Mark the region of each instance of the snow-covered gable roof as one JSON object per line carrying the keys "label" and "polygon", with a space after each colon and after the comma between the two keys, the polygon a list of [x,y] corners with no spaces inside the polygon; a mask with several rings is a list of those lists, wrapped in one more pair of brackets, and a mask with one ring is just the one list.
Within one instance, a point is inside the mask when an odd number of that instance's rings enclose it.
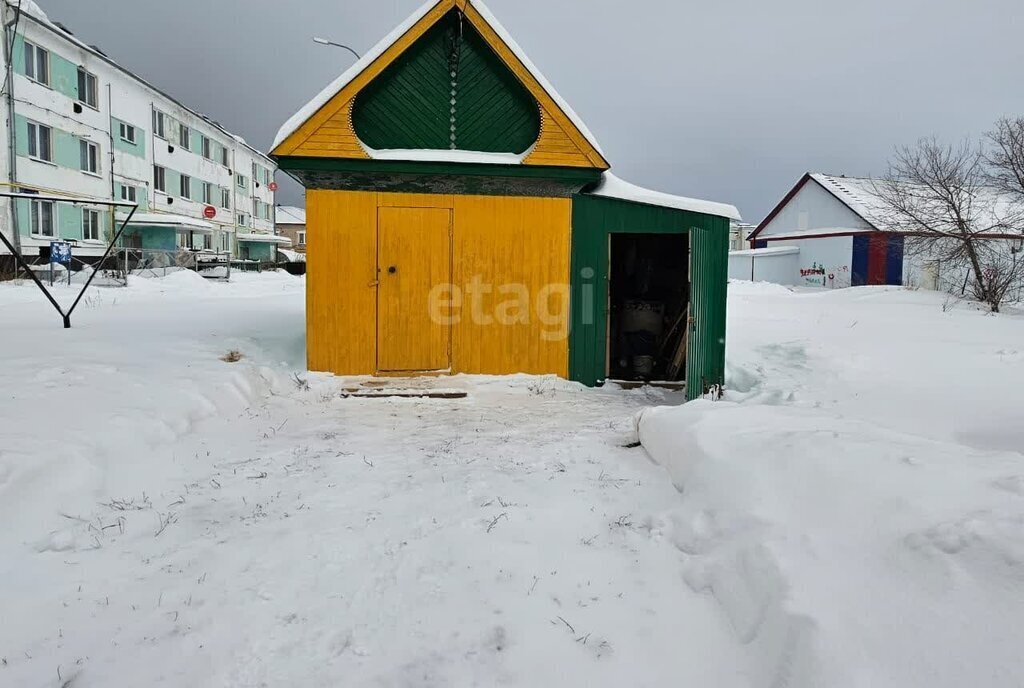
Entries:
{"label": "snow-covered gable roof", "polygon": [[606,171],[598,187],[588,193],[593,195],[644,204],[670,208],[726,218],[737,221],[742,219],[738,210],[735,206],[723,203],[690,198],[647,189],[627,182]]}
{"label": "snow-covered gable roof", "polygon": [[[913,232],[915,228],[900,220],[882,199],[883,181],[877,179],[818,173],[807,173],[760,224],[748,239],[791,239],[853,234],[878,231]],[[1008,238],[1024,233],[1024,227],[1018,227],[1024,220],[1024,211],[1018,201],[993,189],[981,188],[976,191],[973,213],[976,226],[986,236]],[[795,221],[795,216],[812,214],[806,227]],[[807,212],[809,195],[820,199],[813,211]],[[828,198],[828,208],[822,207],[820,198]]]}
{"label": "snow-covered gable roof", "polygon": [[814,237],[876,231],[882,212],[880,203],[873,193],[873,182],[869,179],[807,172],[761,222],[748,238],[751,242],[764,235],[764,239]]}
{"label": "snow-covered gable roof", "polygon": [[[276,149],[338,94],[424,18],[433,9],[446,0],[429,0],[367,52],[352,66],[332,82],[284,123],[277,133],[271,150]],[[592,147],[603,157],[603,153],[595,137],[583,121],[534,64],[482,0],[465,0],[465,4],[473,7],[508,47]],[[431,151],[430,160],[443,161],[446,153],[458,157],[461,151]],[[457,158],[451,162],[465,162],[464,158]]]}
{"label": "snow-covered gable roof", "polygon": [[835,196],[860,217],[877,229],[885,226],[886,222],[885,218],[886,212],[883,202],[879,199],[875,189],[878,181],[868,178],[839,176],[820,173],[811,173],[811,178]]}
{"label": "snow-covered gable roof", "polygon": [[[882,181],[870,178],[814,173],[807,173],[761,223],[748,239],[752,241],[762,236],[766,239],[782,239],[851,234],[878,231],[915,231],[897,217],[882,198]],[[992,236],[1014,236],[1024,232],[1024,228],[1017,229],[1015,220],[1024,214],[1017,201],[993,189],[980,188],[975,196],[974,218],[980,231]],[[802,210],[809,205],[806,198],[809,194],[828,199],[831,205],[823,210],[820,199],[806,227],[794,221],[793,205]]]}
{"label": "snow-covered gable roof", "polygon": [[288,206],[278,205],[276,211],[276,224],[283,225],[306,225],[306,213],[305,209],[292,206]]}

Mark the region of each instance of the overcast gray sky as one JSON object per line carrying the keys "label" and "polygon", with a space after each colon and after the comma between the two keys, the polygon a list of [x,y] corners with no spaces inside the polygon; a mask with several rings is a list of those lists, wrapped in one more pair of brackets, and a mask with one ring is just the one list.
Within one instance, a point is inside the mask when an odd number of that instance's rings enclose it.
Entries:
{"label": "overcast gray sky", "polygon": [[[758,222],[806,170],[861,175],[882,173],[893,146],[933,134],[953,140],[982,134],[999,115],[1024,115],[1024,1],[1015,0],[864,0],[840,2],[817,0],[716,0],[708,3],[667,0],[490,0],[488,5],[598,137],[618,176],[664,191],[735,203],[749,222]],[[49,15],[123,64],[266,151],[280,124],[353,61],[348,53],[312,43],[314,33],[365,51],[422,3],[417,0],[37,0]],[[282,175],[279,203],[302,203],[301,190]]]}

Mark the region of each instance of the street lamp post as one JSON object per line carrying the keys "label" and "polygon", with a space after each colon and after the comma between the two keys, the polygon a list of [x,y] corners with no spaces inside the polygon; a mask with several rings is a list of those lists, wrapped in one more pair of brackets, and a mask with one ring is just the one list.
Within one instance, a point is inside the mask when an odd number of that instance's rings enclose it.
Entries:
{"label": "street lamp post", "polygon": [[337,47],[348,51],[354,55],[357,60],[362,58],[357,51],[348,46],[338,43],[329,40],[321,37],[312,37],[314,42],[321,45]]}

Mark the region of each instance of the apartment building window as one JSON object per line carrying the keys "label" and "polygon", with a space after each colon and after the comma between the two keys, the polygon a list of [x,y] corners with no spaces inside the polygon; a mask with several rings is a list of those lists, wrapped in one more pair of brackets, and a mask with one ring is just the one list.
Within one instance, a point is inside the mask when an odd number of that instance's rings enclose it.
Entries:
{"label": "apartment building window", "polygon": [[49,86],[50,81],[49,74],[49,53],[44,49],[25,41],[25,72],[27,77],[39,83]]}
{"label": "apartment building window", "polygon": [[240,226],[248,226],[248,222],[249,218],[245,213],[237,213],[237,224]]}
{"label": "apartment building window", "polygon": [[219,147],[220,161],[223,166],[229,167],[229,160],[228,149],[224,146]]}
{"label": "apartment building window", "polygon": [[84,140],[80,140],[80,169],[84,172],[91,174],[98,174],[98,169],[99,150],[97,144]]}
{"label": "apartment building window", "polygon": [[120,188],[121,194],[121,200],[135,203],[137,199],[137,191],[136,187],[122,184]]}
{"label": "apartment building window", "polygon": [[179,124],[179,146],[186,150],[190,150],[190,137],[191,133],[189,127],[183,124]]}
{"label": "apartment building window", "polygon": [[99,212],[94,210],[87,209],[83,209],[83,240],[99,240]]}
{"label": "apartment building window", "polygon": [[155,190],[166,193],[166,171],[164,167],[158,165],[154,165],[154,186]]}
{"label": "apartment building window", "polygon": [[230,240],[231,238],[229,232],[221,232],[221,250],[225,252],[230,252]]}
{"label": "apartment building window", "polygon": [[261,212],[260,205],[260,201],[257,199],[253,199],[253,209],[252,216],[254,219],[258,219],[262,217]]}
{"label": "apartment building window", "polygon": [[306,242],[306,231],[297,231],[297,242],[299,246],[305,246]]}
{"label": "apartment building window", "polygon": [[51,145],[52,137],[52,132],[50,127],[33,122],[28,122],[28,155],[32,158],[49,162],[52,161],[52,149]]}
{"label": "apartment building window", "polygon": [[202,186],[202,203],[208,205],[212,205],[212,198],[213,188],[212,184],[203,181]]}
{"label": "apartment building window", "polygon": [[154,109],[153,112],[153,129],[155,135],[161,138],[166,139],[167,116],[161,111]]}
{"label": "apartment building window", "polygon": [[177,247],[180,249],[190,249],[191,232],[187,231],[179,231],[176,233],[177,239]]}
{"label": "apartment building window", "polygon": [[77,71],[78,83],[78,100],[92,108],[97,108],[98,100],[98,86],[97,77],[80,66]]}
{"label": "apartment building window", "polygon": [[179,185],[180,195],[181,199],[191,200],[191,177],[182,174],[179,179],[180,183]]}
{"label": "apartment building window", "polygon": [[220,207],[222,208],[229,209],[231,206],[231,199],[230,190],[225,188],[220,188],[221,196]]}
{"label": "apartment building window", "polygon": [[203,249],[207,250],[211,250],[213,246],[213,236],[210,234],[204,234],[202,238],[203,244]]}
{"label": "apartment building window", "polygon": [[54,237],[53,210],[53,203],[49,201],[32,200],[31,205],[30,219],[31,225],[31,234],[41,236]]}
{"label": "apartment building window", "polygon": [[212,153],[213,141],[205,135],[201,137],[201,153],[204,158],[209,160],[213,160],[213,151]]}
{"label": "apartment building window", "polygon": [[236,174],[236,184],[238,188],[245,189],[246,187],[246,177],[240,174]]}
{"label": "apartment building window", "polygon": [[124,141],[134,145],[136,142],[136,128],[132,125],[122,122],[119,125],[119,137]]}

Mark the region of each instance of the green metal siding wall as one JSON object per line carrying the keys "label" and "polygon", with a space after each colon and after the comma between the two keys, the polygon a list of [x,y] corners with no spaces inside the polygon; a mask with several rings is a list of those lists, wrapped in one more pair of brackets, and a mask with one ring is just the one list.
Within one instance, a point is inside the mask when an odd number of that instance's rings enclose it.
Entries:
{"label": "green metal siding wall", "polygon": [[717,227],[703,228],[691,232],[691,314],[690,337],[686,365],[687,393],[688,399],[694,399],[708,392],[713,388],[724,384],[728,267],[729,222],[723,218],[710,218],[717,221]]}
{"label": "green metal siding wall", "polygon": [[609,235],[617,233],[690,234],[690,264],[692,324],[687,362],[687,379],[698,383],[688,385],[688,398],[693,399],[701,395],[706,387],[724,383],[724,357],[727,267],[728,220],[724,218],[582,194],[573,198],[570,352],[570,379],[592,386],[604,381],[606,374],[608,313],[607,308],[609,269]]}
{"label": "green metal siding wall", "polygon": [[[354,105],[353,122],[356,133],[365,144],[376,149],[448,149],[452,147],[452,126],[455,130],[455,148],[469,151],[523,153],[536,141],[540,132],[540,115],[536,101],[466,20],[454,11],[426,34],[359,94]],[[457,54],[457,72],[454,78],[449,57]]]}

